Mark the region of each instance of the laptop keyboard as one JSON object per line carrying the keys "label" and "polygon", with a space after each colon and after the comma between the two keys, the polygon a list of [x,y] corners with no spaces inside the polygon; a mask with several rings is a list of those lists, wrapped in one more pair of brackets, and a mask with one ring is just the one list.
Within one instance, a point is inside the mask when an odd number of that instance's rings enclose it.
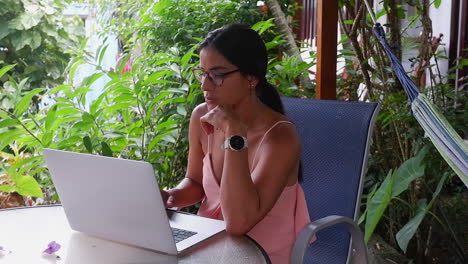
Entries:
{"label": "laptop keyboard", "polygon": [[173,235],[175,242],[176,243],[177,243],[190,237],[198,233],[186,230],[180,229],[179,229],[171,227]]}

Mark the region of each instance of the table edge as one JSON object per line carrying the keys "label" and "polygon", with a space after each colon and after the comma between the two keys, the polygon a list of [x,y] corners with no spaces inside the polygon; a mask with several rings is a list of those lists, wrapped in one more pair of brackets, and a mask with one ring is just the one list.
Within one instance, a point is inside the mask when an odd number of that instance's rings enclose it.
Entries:
{"label": "table edge", "polygon": [[51,207],[63,207],[62,204],[48,204],[50,205],[45,205],[27,206],[18,207],[6,208],[0,209],[0,213],[2,211],[11,211],[15,210],[30,209],[38,208]]}
{"label": "table edge", "polygon": [[265,261],[266,259],[267,264],[272,264],[271,260],[270,260],[269,256],[262,246],[256,241],[248,235],[246,234],[243,235],[250,240],[262,253],[262,256],[263,254]]}

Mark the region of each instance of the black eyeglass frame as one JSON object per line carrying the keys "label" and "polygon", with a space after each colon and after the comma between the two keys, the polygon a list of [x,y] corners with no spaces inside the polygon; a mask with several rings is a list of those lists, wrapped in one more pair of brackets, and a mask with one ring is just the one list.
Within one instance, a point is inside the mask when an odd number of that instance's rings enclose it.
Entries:
{"label": "black eyeglass frame", "polygon": [[[240,70],[239,68],[228,72],[220,73],[207,72],[203,70],[200,68],[193,68],[192,71],[193,72],[196,79],[202,84],[203,84],[206,79],[207,76],[213,84],[214,84],[218,87],[222,86],[226,77],[231,74],[237,72],[241,71]],[[221,82],[218,84],[216,83],[215,78],[221,78]]]}

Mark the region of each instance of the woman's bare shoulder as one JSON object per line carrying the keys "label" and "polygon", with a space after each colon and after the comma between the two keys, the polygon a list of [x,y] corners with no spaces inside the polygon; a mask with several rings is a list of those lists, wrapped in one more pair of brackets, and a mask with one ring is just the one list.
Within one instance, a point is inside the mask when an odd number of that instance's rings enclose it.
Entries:
{"label": "woman's bare shoulder", "polygon": [[273,116],[273,117],[270,123],[271,129],[268,133],[266,140],[272,142],[288,143],[288,145],[300,145],[299,135],[297,133],[296,128],[293,122],[286,116],[282,114],[278,113]]}
{"label": "woman's bare shoulder", "polygon": [[190,117],[189,135],[193,143],[194,142],[199,142],[203,147],[205,144],[206,138],[206,134],[202,132],[202,129],[200,119],[203,116],[208,112],[208,108],[205,102],[195,107],[192,112],[191,119]]}

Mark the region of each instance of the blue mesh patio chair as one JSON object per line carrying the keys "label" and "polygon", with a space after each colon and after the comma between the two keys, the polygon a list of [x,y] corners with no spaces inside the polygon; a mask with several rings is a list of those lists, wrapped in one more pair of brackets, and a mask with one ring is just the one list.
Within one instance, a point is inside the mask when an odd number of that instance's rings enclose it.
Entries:
{"label": "blue mesh patio chair", "polygon": [[[379,111],[378,103],[351,102],[290,98],[282,98],[287,116],[294,122],[302,143],[302,154],[301,154],[303,177],[301,184],[304,190],[307,204],[312,223],[304,227],[294,245],[291,262],[295,264],[304,263],[322,264],[367,263],[367,253],[362,233],[356,223],[359,216],[359,209],[371,135],[375,119]],[[313,244],[308,243],[315,233],[317,239]]]}

